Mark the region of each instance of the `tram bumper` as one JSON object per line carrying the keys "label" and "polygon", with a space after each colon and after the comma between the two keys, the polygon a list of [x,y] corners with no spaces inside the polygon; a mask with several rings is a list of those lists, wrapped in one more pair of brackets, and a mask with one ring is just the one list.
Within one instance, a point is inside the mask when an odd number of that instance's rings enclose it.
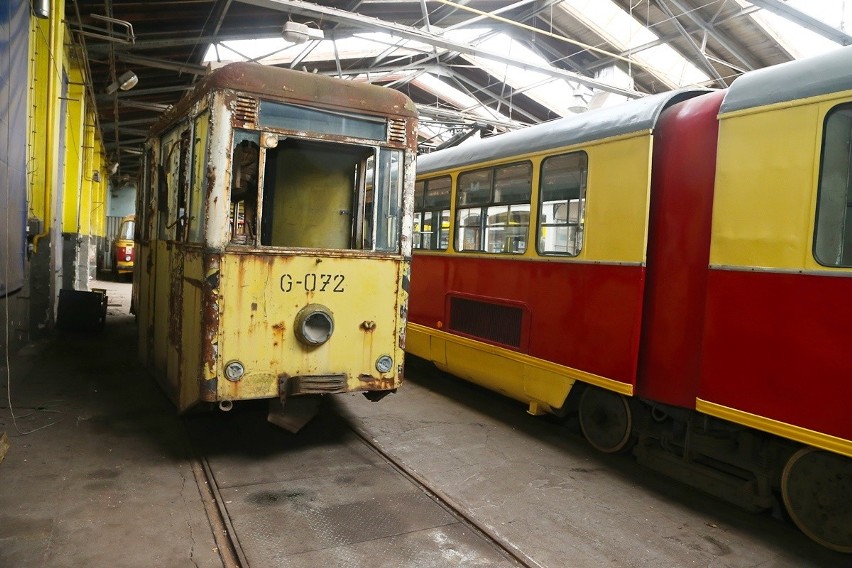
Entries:
{"label": "tram bumper", "polygon": [[348,391],[347,385],[348,381],[346,374],[314,375],[290,376],[286,374],[281,374],[278,379],[278,384],[279,398],[282,404],[292,395],[322,394],[333,394],[344,393]]}
{"label": "tram bumper", "polygon": [[348,391],[347,384],[347,376],[342,374],[292,376],[283,373],[278,379],[278,399],[270,399],[267,421],[293,433],[299,432],[318,412],[321,399],[321,395],[343,393]]}

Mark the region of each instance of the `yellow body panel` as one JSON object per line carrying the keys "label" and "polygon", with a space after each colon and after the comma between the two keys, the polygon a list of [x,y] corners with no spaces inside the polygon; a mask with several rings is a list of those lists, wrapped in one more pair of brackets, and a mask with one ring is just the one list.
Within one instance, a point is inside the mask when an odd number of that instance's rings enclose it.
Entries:
{"label": "yellow body panel", "polygon": [[180,400],[179,408],[186,409],[196,402],[200,396],[200,380],[202,369],[201,342],[199,338],[203,337],[201,319],[202,310],[201,306],[203,274],[203,266],[201,254],[199,249],[190,249],[183,257],[183,271],[182,287],[180,368],[179,394]]}
{"label": "yellow body panel", "polygon": [[696,409],[701,412],[736,423],[777,435],[781,437],[801,442],[808,445],[852,457],[852,442],[839,438],[738,410],[696,398]]}
{"label": "yellow body panel", "polygon": [[406,349],[408,353],[430,361],[440,368],[457,376],[530,405],[531,413],[537,413],[561,408],[574,384],[578,380],[627,395],[633,395],[632,386],[492,345],[432,329],[418,324],[409,323],[407,327]]}
{"label": "yellow body panel", "polygon": [[645,263],[646,251],[652,153],[652,138],[649,132],[644,134],[610,139],[591,146],[580,147],[588,153],[588,175],[583,248],[577,258],[581,260],[612,262]]}
{"label": "yellow body panel", "polygon": [[822,130],[826,115],[831,108],[852,98],[847,92],[842,98],[835,95],[789,104],[753,109],[720,116],[720,121],[710,260],[712,266],[767,268],[798,271],[827,270],[814,260],[812,252]]}
{"label": "yellow body panel", "polygon": [[[340,256],[286,256],[235,254],[226,253],[222,261],[219,313],[220,331],[218,353],[218,398],[227,400],[278,397],[278,376],[346,375],[348,390],[363,390],[369,382],[372,388],[393,389],[400,385],[403,355],[398,339],[401,322],[399,312],[405,299],[401,290],[403,263],[401,259],[374,259]],[[321,304],[330,310],[334,319],[334,331],[328,342],[316,347],[305,347],[294,334],[294,321],[298,312],[308,304]],[[224,379],[224,366],[231,360],[239,360],[245,366],[245,376],[236,383]],[[389,354],[395,362],[390,372],[379,374],[375,367],[377,358]]]}

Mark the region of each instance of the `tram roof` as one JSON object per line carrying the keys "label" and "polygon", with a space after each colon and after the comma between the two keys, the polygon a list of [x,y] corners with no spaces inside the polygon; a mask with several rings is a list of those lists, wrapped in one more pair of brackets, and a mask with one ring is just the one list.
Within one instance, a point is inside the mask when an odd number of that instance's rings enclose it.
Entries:
{"label": "tram roof", "polygon": [[665,108],[678,102],[709,92],[705,89],[693,90],[674,91],[653,95],[614,106],[595,110],[536,125],[520,130],[484,139],[478,143],[459,146],[419,156],[417,164],[418,174],[426,174],[441,170],[533,152],[577,144],[637,132],[653,130],[660,115]]}
{"label": "tram roof", "polygon": [[177,116],[181,115],[206,94],[214,90],[229,89],[277,99],[285,98],[289,101],[325,108],[403,117],[417,117],[417,111],[413,102],[403,93],[392,89],[363,82],[344,80],[307,72],[246,62],[236,62],[224,66],[211,72],[152,128],[152,133],[157,133],[168,125]]}
{"label": "tram roof", "polygon": [[746,73],[737,78],[728,89],[720,109],[720,113],[725,113],[831,93],[852,90],[852,45],[813,57],[789,62]]}

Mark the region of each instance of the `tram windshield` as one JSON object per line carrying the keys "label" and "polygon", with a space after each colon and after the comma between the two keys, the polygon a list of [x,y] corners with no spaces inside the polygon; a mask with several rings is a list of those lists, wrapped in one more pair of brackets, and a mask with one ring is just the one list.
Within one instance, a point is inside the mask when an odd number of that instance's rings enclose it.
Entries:
{"label": "tram windshield", "polygon": [[[401,151],[382,148],[310,140],[281,136],[269,143],[268,134],[261,149],[259,132],[235,131],[233,142],[230,210],[230,240],[231,244],[308,248],[353,249],[398,252],[403,179]],[[265,163],[261,176],[260,163]]]}

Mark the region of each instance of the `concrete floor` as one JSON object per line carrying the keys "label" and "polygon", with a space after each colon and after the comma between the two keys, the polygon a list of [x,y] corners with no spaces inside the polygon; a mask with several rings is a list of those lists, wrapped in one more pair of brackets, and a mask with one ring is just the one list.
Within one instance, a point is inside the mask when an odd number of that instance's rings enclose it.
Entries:
{"label": "concrete floor", "polygon": [[[30,345],[12,359],[9,369],[3,368],[0,383],[0,430],[8,433],[11,447],[0,467],[0,567],[221,567],[208,521],[187,458],[186,437],[171,405],[136,363],[134,326],[127,310],[130,286],[98,281],[94,286],[109,288],[110,312],[104,333],[93,335],[61,333],[53,340]],[[11,397],[14,422],[8,404],[7,376],[11,378]]]}
{"label": "concrete floor", "polygon": [[[325,409],[341,416],[473,515],[484,528],[510,541],[532,564],[544,567],[823,567],[852,566],[852,559],[813,545],[791,525],[768,516],[747,513],[639,467],[629,457],[600,455],[586,445],[572,425],[526,415],[521,405],[414,363],[408,367],[408,380],[400,392],[374,404],[359,395],[333,397]],[[110,313],[105,333],[94,336],[66,334],[29,347],[13,358],[9,369],[0,368],[0,432],[7,431],[12,446],[0,467],[0,568],[34,566],[208,567],[221,565],[189,463],[187,433],[166,399],[136,362],[133,323],[126,310],[129,284],[97,283],[110,290]],[[6,375],[10,376],[16,427],[7,404]]]}

